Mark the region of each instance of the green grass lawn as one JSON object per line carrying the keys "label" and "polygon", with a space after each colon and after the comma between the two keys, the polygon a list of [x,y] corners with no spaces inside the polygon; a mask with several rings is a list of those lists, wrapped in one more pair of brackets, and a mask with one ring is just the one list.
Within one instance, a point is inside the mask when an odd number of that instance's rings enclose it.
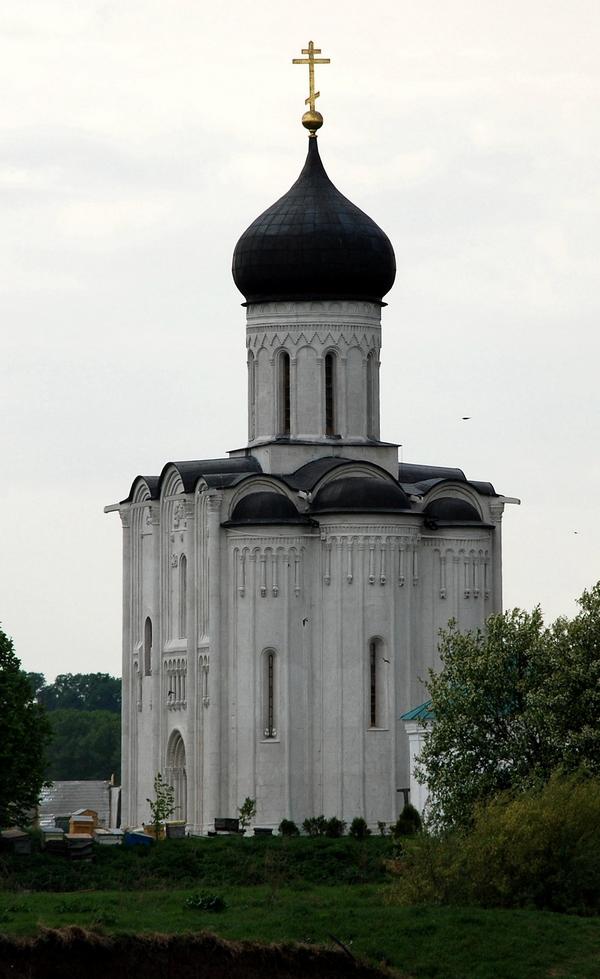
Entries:
{"label": "green grass lawn", "polygon": [[405,908],[389,904],[387,887],[374,884],[326,886],[302,885],[275,888],[263,885],[212,889],[227,901],[227,909],[220,913],[186,910],[184,900],[199,889],[125,892],[105,891],[54,893],[0,892],[0,930],[11,935],[32,935],[40,928],[75,924],[112,933],[177,932],[209,930],[225,938],[267,942],[292,941],[332,945],[332,934],[349,947],[356,956],[374,963],[385,962],[403,976],[448,979],[540,979],[551,976],[566,979],[597,979],[600,975],[600,918],[584,918],[533,911],[493,911],[453,908]]}

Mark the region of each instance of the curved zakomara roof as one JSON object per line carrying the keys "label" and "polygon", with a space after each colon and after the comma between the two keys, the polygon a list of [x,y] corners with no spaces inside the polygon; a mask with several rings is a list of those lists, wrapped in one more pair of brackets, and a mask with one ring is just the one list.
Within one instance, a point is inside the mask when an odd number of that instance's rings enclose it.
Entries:
{"label": "curved zakomara roof", "polygon": [[397,482],[387,469],[369,461],[351,459],[340,456],[326,456],[307,463],[291,474],[282,477],[288,486],[294,489],[313,493],[318,492],[322,484],[338,477],[334,474],[338,471],[342,474],[344,469],[350,470],[349,475],[372,476],[388,482]]}
{"label": "curved zakomara roof", "polygon": [[[131,502],[142,493],[152,500],[159,499],[166,484],[178,475],[184,493],[193,493],[201,479],[210,487],[223,489],[244,484],[243,495],[233,500],[227,525],[250,522],[283,522],[310,522],[307,512],[297,509],[289,494],[301,492],[313,495],[309,513],[342,512],[394,512],[411,510],[410,495],[426,496],[436,488],[435,499],[426,505],[423,515],[431,526],[485,524],[475,502],[477,496],[497,496],[492,484],[467,480],[462,470],[454,468],[399,464],[399,481],[375,463],[350,459],[342,456],[325,456],[305,464],[291,474],[264,474],[258,461],[252,455],[238,457],[174,462],[167,463],[159,476],[138,476],[134,479],[128,496],[122,503]],[[287,504],[271,499],[274,511],[269,515],[269,498],[278,495],[278,484],[280,494],[284,494]],[[255,496],[252,506],[249,502],[235,515],[236,507],[249,495]],[[473,503],[453,494],[452,483],[458,493],[464,488]],[[439,489],[448,483],[448,492],[442,496]],[[254,490],[252,484],[255,479],[259,483]],[[272,485],[264,486],[265,479]]]}
{"label": "curved zakomara roof", "polygon": [[315,522],[308,515],[299,512],[289,496],[271,489],[248,493],[241,497],[234,506],[230,520],[223,522],[222,527],[235,527],[253,525],[294,525],[301,524],[314,526]]}
{"label": "curved zakomara roof", "polygon": [[469,526],[476,525],[481,527],[489,525],[484,524],[480,513],[472,503],[463,498],[447,496],[438,497],[426,505],[424,512],[425,525],[430,529],[436,529],[446,526]]}
{"label": "curved zakomara roof", "polygon": [[372,475],[343,475],[327,482],[316,494],[312,502],[311,511],[316,513],[333,512],[386,512],[409,511],[411,507],[410,501],[398,483],[392,478],[385,480]]}
{"label": "curved zakomara roof", "polygon": [[493,485],[488,482],[468,480],[463,471],[458,468],[422,465],[406,463],[400,463],[398,469],[398,479],[400,484],[407,493],[420,496],[426,496],[433,488],[445,483],[461,483],[473,489],[478,495],[494,497],[498,495]]}
{"label": "curved zakomara roof", "polygon": [[[309,462],[291,474],[284,475],[251,473],[240,477],[236,485],[237,492],[230,504],[230,518],[222,526],[233,526],[253,521],[257,523],[311,522],[310,515],[322,512],[353,512],[410,510],[410,503],[395,479],[388,471],[374,463],[329,456]],[[307,503],[313,497],[308,513],[297,508],[295,495],[303,492]],[[282,494],[291,508],[285,515],[282,510],[286,504],[275,498]],[[255,497],[253,504],[240,505],[249,496]],[[269,498],[273,506],[273,514],[268,513]],[[284,520],[276,519],[277,515],[284,516]]]}
{"label": "curved zakomara roof", "polygon": [[210,486],[218,488],[225,488],[234,484],[246,475],[263,472],[258,460],[251,456],[242,457],[172,462],[166,463],[159,476],[136,476],[133,482],[128,495],[121,503],[131,502],[137,487],[140,481],[144,482],[148,488],[151,500],[160,498],[163,485],[169,473],[175,469],[180,476],[184,493],[194,493],[198,480],[203,479]]}

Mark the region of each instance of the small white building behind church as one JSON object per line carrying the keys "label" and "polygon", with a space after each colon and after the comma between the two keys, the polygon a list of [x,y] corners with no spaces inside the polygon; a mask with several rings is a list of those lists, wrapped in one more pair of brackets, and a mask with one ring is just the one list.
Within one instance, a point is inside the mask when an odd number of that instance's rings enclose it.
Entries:
{"label": "small white building behind church", "polygon": [[306,165],[288,193],[258,217],[239,239],[233,258],[233,279],[245,298],[248,378],[248,441],[222,458],[166,463],[159,476],[136,476],[127,497],[117,506],[123,526],[123,826],[148,820],[147,798],[158,770],[175,786],[177,813],[194,833],[207,833],[216,817],[234,816],[246,796],[256,799],[258,825],[276,827],[284,817],[297,821],[322,813],[348,820],[361,815],[370,823],[395,820],[410,782],[409,741],[401,715],[425,698],[422,680],[437,665],[437,633],[453,616],[463,630],[476,627],[501,606],[501,521],[505,499],[488,483],[468,480],[460,469],[398,463],[398,446],[379,440],[379,373],[383,300],[395,278],[394,251],[385,233],[333,186],[322,165],[315,134],[310,134]]}

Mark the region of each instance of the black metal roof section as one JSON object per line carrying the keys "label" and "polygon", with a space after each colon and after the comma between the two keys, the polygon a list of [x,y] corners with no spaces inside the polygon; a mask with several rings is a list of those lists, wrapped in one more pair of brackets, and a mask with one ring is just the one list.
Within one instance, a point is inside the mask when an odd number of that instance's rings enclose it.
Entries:
{"label": "black metal roof section", "polygon": [[285,300],[305,300],[350,299],[380,302],[393,285],[396,269],[394,252],[390,240],[373,220],[341,194],[327,176],[320,158],[316,138],[310,138],[307,159],[299,178],[287,193],[258,217],[241,236],[234,250],[232,271],[235,284],[249,303]]}
{"label": "black metal roof section", "polygon": [[298,489],[306,491],[311,490],[322,477],[335,468],[353,463],[353,460],[338,456],[328,456],[317,459],[305,464],[293,473],[282,477],[290,488]]}
{"label": "black metal roof section", "polygon": [[404,463],[399,463],[399,481],[403,483],[415,484],[425,481],[442,479],[466,482],[466,477],[462,469],[456,468]]}
{"label": "black metal roof section", "polygon": [[132,482],[128,496],[119,503],[123,504],[132,501],[137,485],[141,482],[145,483],[149,491],[151,500],[157,499],[159,495],[159,489],[160,477],[156,476],[149,476],[137,475]]}
{"label": "black metal roof section", "polygon": [[315,525],[315,521],[309,517],[300,513],[288,497],[279,493],[267,491],[261,491],[246,495],[236,504],[230,520],[224,522],[221,526],[228,527],[251,525],[271,525],[294,524]]}
{"label": "black metal roof section", "polygon": [[424,511],[424,520],[425,526],[431,529],[447,526],[469,526],[473,525],[484,526],[481,516],[473,505],[467,501],[459,498],[443,497],[435,500],[428,504]]}
{"label": "black metal roof section", "polygon": [[210,487],[224,488],[232,485],[244,476],[253,473],[261,473],[262,469],[259,462],[252,456],[225,458],[176,462],[169,462],[163,468],[160,477],[135,477],[128,496],[122,503],[131,502],[137,482],[141,478],[147,483],[151,493],[151,499],[159,499],[163,480],[170,466],[175,467],[181,478],[185,493],[194,492],[197,483],[200,478],[204,478]]}
{"label": "black metal roof section", "polygon": [[194,461],[173,462],[166,465],[161,474],[161,483],[168,466],[172,465],[177,469],[182,480],[185,493],[194,492],[198,479],[216,475],[230,477],[255,472],[262,472],[260,464],[254,457],[246,456],[247,457],[223,458]]}
{"label": "black metal roof section", "polygon": [[497,496],[494,486],[488,482],[468,480],[462,470],[458,468],[422,465],[406,463],[400,463],[398,480],[408,494],[425,495],[434,487],[443,482],[459,482],[471,486],[479,495]]}
{"label": "black metal roof section", "polygon": [[407,496],[398,484],[392,481],[364,476],[347,476],[332,480],[319,490],[311,507],[311,512],[365,512],[370,511],[393,512],[410,510],[410,503]]}

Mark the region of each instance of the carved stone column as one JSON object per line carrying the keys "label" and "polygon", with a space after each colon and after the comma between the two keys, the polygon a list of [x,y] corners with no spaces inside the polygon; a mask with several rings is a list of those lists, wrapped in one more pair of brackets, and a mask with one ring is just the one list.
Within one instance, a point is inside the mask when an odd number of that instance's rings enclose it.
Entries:
{"label": "carved stone column", "polygon": [[493,501],[490,505],[490,514],[491,520],[494,526],[494,531],[492,543],[492,580],[491,585],[492,611],[497,612],[502,612],[502,527],[501,522],[504,509],[504,502],[500,499]]}
{"label": "carved stone column", "polygon": [[123,620],[122,673],[123,680],[122,701],[122,729],[121,733],[122,755],[122,818],[124,824],[131,825],[135,822],[132,811],[133,797],[131,782],[132,776],[130,750],[132,732],[137,724],[137,692],[135,678],[133,674],[132,646],[131,599],[131,525],[129,508],[122,508],[119,512],[122,524],[123,546],[122,612]]}
{"label": "carved stone column", "polygon": [[220,791],[221,785],[221,723],[222,719],[221,686],[224,652],[221,646],[221,548],[220,531],[222,492],[210,491],[208,497],[208,538],[209,610],[208,623],[210,658],[209,663],[208,686],[209,705],[206,710],[204,730],[204,832],[213,827],[215,817],[220,815],[219,809],[221,805]]}

